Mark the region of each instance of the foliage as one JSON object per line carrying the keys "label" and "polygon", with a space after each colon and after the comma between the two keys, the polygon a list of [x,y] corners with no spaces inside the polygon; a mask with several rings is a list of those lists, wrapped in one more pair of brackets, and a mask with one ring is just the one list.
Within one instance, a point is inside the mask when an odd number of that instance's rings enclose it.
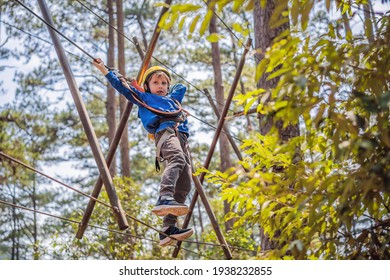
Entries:
{"label": "foliage", "polygon": [[[289,4],[289,14],[284,12],[282,21],[290,18],[292,28],[275,39],[273,47],[258,51],[266,56],[256,67],[256,80],[253,82],[254,65],[246,65],[243,75],[244,89],[250,92],[236,96],[236,104],[248,113],[254,106],[258,113],[271,116],[286,125],[299,123],[302,135],[281,143],[276,130],[266,135],[248,134],[241,119],[230,120],[231,127],[247,138],[242,146],[247,156],[241,164],[250,171],[246,174],[239,168],[223,173],[198,168],[198,172],[207,172],[208,183],[205,187],[218,221],[222,220],[224,199],[232,204],[231,212],[224,218],[233,220],[236,226],[225,235],[236,259],[254,258],[254,250],[258,250],[257,258],[335,259],[351,258],[389,259],[389,183],[390,177],[389,92],[389,15],[377,15],[373,39],[367,25],[365,35],[343,31],[349,20],[360,13],[354,9],[367,1],[326,1],[321,12],[316,13],[317,2],[306,0],[282,1],[277,3]],[[1,44],[1,59],[14,59],[22,64],[13,77],[18,87],[13,101],[0,107],[0,150],[36,167],[67,163],[86,173],[79,175],[66,172],[60,176],[83,190],[90,189],[98,175],[87,140],[65,83],[45,26],[12,1],[5,1],[1,7],[2,19],[15,26],[3,25],[6,37]],[[157,232],[130,219],[130,227],[125,234],[116,232],[116,224],[108,208],[97,205],[90,223],[112,231],[89,227],[82,240],[75,240],[76,225],[50,219],[36,221],[34,217],[1,205],[0,234],[0,258],[107,259],[169,259],[173,248],[160,248],[157,244]],[[203,88],[211,88],[213,83],[210,67],[209,42],[220,41],[225,89],[229,88],[235,72],[234,47],[253,32],[246,17],[254,8],[254,0],[228,0],[214,1],[216,11],[240,38],[235,38],[231,32],[222,28],[219,34],[207,34],[212,12],[206,5],[189,3],[177,0],[159,24],[164,30],[155,53],[160,62],[175,68],[175,82],[181,82],[180,76],[189,77]],[[153,169],[153,143],[146,143],[145,135],[135,115],[131,117],[129,129],[132,161],[132,178],[115,178],[115,184],[123,207],[128,214],[158,228],[161,221],[149,213],[155,199],[159,180]],[[47,182],[2,159],[0,166],[0,198],[27,206],[35,203],[39,210],[53,211],[76,221],[80,219],[86,204],[85,197],[47,190]],[[62,6],[50,0],[55,26],[93,55],[106,54],[106,40],[108,27],[74,1],[65,1]],[[108,148],[107,125],[105,121],[105,81],[93,71],[88,60],[76,53],[68,56],[76,78],[82,80],[79,86],[104,153]],[[125,11],[127,36],[140,31],[144,44],[151,35],[160,7],[155,1],[139,1]],[[201,116],[201,121],[214,124],[216,120],[202,94],[189,85],[188,103],[191,113]],[[199,211],[193,226],[200,229],[196,240],[217,243],[215,233],[208,221],[204,222],[205,212]],[[200,256],[181,251],[182,258],[224,258],[220,249],[205,250],[198,244],[184,243],[184,249],[204,253]],[[126,60],[130,62],[129,75],[134,75],[139,68],[140,60],[134,46],[127,41]],[[195,162],[202,162],[209,148],[192,136],[190,141]],[[279,245],[274,251],[264,251],[258,247],[260,228]],[[269,79],[280,79],[275,89],[254,89],[256,82],[265,73]],[[105,1],[88,1],[92,9],[104,15]],[[327,13],[336,10],[341,13],[340,19],[329,20]],[[194,119],[192,126],[199,131],[210,131]],[[273,17],[273,26],[281,25],[277,12]],[[7,94],[5,81],[1,81],[1,95]],[[6,43],[13,40],[20,42],[17,49]],[[35,1],[24,1],[28,6],[37,8]],[[0,67],[2,73],[12,69],[11,65]],[[64,40],[64,49],[71,50],[72,46]],[[213,160],[209,170],[214,170],[218,164]],[[102,191],[100,198],[107,201],[107,194]],[[194,73],[202,73],[201,80],[194,77]],[[266,1],[260,1],[263,8]]]}
{"label": "foliage", "polygon": [[[15,93],[5,87],[0,90],[7,97],[14,96],[11,101],[1,106],[0,127],[0,150],[36,167],[52,167],[62,180],[81,190],[90,190],[99,175],[84,131],[71,97],[45,25],[13,1],[7,1],[1,6],[2,14],[2,27],[5,31],[0,38],[5,40],[1,50],[2,54],[1,59],[15,59],[15,66],[1,67],[1,71],[11,70],[7,72],[8,76],[17,86]],[[73,240],[76,226],[53,219],[39,218],[37,236],[39,245],[37,258],[71,259],[92,258],[122,259],[127,258],[169,258],[172,247],[162,250],[154,244],[150,252],[150,241],[130,238],[134,244],[127,246],[126,238],[116,233],[108,234],[101,230],[95,229],[82,240]],[[125,209],[137,216],[144,218],[158,228],[160,226],[155,219],[149,216],[150,209],[144,205],[154,205],[160,176],[154,172],[154,142],[146,142],[146,136],[135,113],[131,117],[129,125],[132,165],[132,180],[130,184],[125,178],[118,186],[122,204],[131,201]],[[105,55],[108,26],[86,10],[76,1],[67,1],[61,5],[48,1],[55,25],[59,30],[89,53],[96,56]],[[105,82],[101,76],[97,76],[89,61],[78,51],[68,52],[75,48],[66,40],[61,39],[76,79],[94,129],[105,154],[108,147],[107,126],[105,118]],[[152,33],[160,9],[150,4],[155,1],[133,2],[138,2],[126,11],[126,35],[131,38],[139,25],[144,28],[143,41],[147,42]],[[183,65],[194,68],[184,54],[187,39],[174,32],[163,32],[154,55],[170,66]],[[0,173],[1,198],[11,202],[13,197],[4,194],[10,186],[19,189],[26,185],[35,185],[38,192],[45,191],[49,183],[38,176],[33,176],[23,168],[19,167],[14,170],[15,178],[11,176],[13,171],[7,161]],[[50,201],[44,200],[37,206],[39,210],[54,211],[61,216],[78,221],[85,206],[85,198],[73,193],[63,192]],[[20,227],[13,229],[8,222],[13,213],[11,208],[1,206],[3,217],[0,228],[2,240],[2,258],[10,258],[10,248],[26,243],[26,250],[15,258],[32,258],[34,243],[27,234],[21,233],[20,238],[23,242],[10,244],[11,236]],[[126,59],[129,63],[129,75],[134,75],[139,69],[141,59],[133,44],[126,40]],[[96,218],[91,222],[116,230],[116,225],[107,209],[96,208]],[[104,1],[93,1],[86,4],[104,18]],[[157,235],[154,231],[137,229],[133,222],[129,233],[144,234],[155,239]],[[25,194],[19,191],[14,197],[23,201],[22,205],[31,206],[24,198]],[[23,1],[26,5],[36,11],[38,7],[35,1]],[[193,103],[199,99],[199,94],[188,100]],[[50,237],[51,243],[40,241],[45,237]],[[130,194],[129,187],[137,186]],[[196,46],[203,46],[199,39]],[[80,25],[80,16],[85,20]],[[181,82],[179,78],[175,76],[176,82]],[[186,73],[185,68],[178,71]],[[15,42],[20,42],[15,49]],[[105,192],[100,195],[105,199]]]}
{"label": "foliage", "polygon": [[[60,258],[79,259],[86,259],[90,258],[97,259],[108,259],[112,260],[123,259],[136,259],[140,255],[146,258],[150,257],[149,247],[156,242],[155,234],[146,227],[143,226],[130,217],[143,221],[148,224],[155,225],[156,221],[155,217],[145,214],[143,206],[147,197],[140,195],[140,186],[135,184],[132,180],[115,177],[114,183],[124,210],[128,215],[129,228],[125,231],[119,231],[111,209],[104,205],[97,203],[87,229],[84,234],[81,240],[76,239],[73,234],[64,239],[53,236],[52,243],[53,248],[58,250]],[[74,220],[80,220],[82,212],[74,210],[71,216]],[[108,204],[108,197],[106,192],[102,192],[98,199]],[[77,232],[77,226],[72,226],[72,231]]]}
{"label": "foliage", "polygon": [[[37,167],[37,162],[53,151],[53,144],[58,141],[57,128],[51,121],[51,115],[42,115],[39,107],[32,111],[28,108],[23,111],[16,107],[5,108],[0,114],[1,123],[0,142],[0,151],[31,165]],[[0,236],[2,241],[2,247],[0,251],[1,258],[14,259],[37,259],[44,255],[44,246],[41,241],[53,231],[37,220],[37,215],[9,207],[1,204]],[[51,203],[58,193],[54,190],[46,190],[36,186],[46,184],[44,179],[28,171],[20,165],[10,161],[1,155],[0,160],[0,200],[30,208],[45,210],[54,208]],[[25,98],[26,103],[32,100]]]}
{"label": "foliage", "polygon": [[[265,58],[258,66],[256,76],[260,77],[264,73],[270,73],[268,79],[280,78],[278,85],[272,90],[259,89],[247,95],[240,95],[235,99],[240,103],[254,104],[258,99],[257,112],[274,117],[275,121],[282,120],[285,126],[299,122],[302,135],[282,143],[275,129],[265,136],[255,134],[242,145],[247,157],[242,165],[251,170],[247,174],[238,169],[234,174],[228,173],[209,172],[207,177],[213,182],[222,184],[222,198],[232,203],[232,212],[226,218],[234,218],[237,229],[245,224],[260,225],[268,236],[279,245],[275,250],[266,252],[261,256],[266,258],[327,259],[390,259],[389,241],[390,219],[390,137],[389,114],[390,96],[388,75],[390,70],[390,24],[388,16],[377,17],[378,28],[374,41],[369,43],[363,36],[353,36],[347,41],[335,28],[337,21],[328,23],[328,30],[318,38],[302,33],[286,33],[275,40],[273,46],[265,52]],[[343,12],[350,12],[351,6],[339,6]],[[263,103],[270,96],[270,102]]]}

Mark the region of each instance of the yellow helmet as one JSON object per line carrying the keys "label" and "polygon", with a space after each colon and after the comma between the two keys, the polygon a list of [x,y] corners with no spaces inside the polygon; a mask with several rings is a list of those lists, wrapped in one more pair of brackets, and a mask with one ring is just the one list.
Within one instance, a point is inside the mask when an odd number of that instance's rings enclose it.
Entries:
{"label": "yellow helmet", "polygon": [[166,68],[159,66],[154,66],[149,68],[148,68],[145,72],[142,79],[141,84],[145,86],[145,84],[149,77],[154,73],[158,71],[161,71],[168,75],[169,81],[170,82],[171,82],[171,78],[170,74]]}

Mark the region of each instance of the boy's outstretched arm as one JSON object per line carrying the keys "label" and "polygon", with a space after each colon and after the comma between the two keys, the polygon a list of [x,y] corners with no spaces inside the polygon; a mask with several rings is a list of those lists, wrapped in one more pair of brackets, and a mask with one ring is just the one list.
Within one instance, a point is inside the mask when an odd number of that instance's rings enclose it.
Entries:
{"label": "boy's outstretched arm", "polygon": [[104,76],[108,74],[109,72],[107,68],[106,68],[104,63],[100,58],[96,58],[93,60],[93,64]]}
{"label": "boy's outstretched arm", "polygon": [[125,96],[129,101],[137,105],[141,105],[141,103],[136,100],[133,96],[131,92],[132,92],[136,91],[137,95],[142,99],[142,95],[145,94],[143,91],[139,91],[135,88],[134,87],[130,89],[128,85],[124,79],[122,79],[122,81],[117,77],[115,73],[109,71],[106,67],[103,61],[99,58],[95,58],[93,61],[93,65],[105,76],[111,85],[113,87],[121,94]]}

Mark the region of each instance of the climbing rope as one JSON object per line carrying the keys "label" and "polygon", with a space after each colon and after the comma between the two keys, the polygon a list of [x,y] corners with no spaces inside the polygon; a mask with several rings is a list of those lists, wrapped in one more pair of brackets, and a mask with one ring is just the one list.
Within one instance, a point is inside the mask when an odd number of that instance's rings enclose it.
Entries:
{"label": "climbing rope", "polygon": [[[29,8],[18,0],[14,0],[18,3],[31,13],[61,36],[75,46],[81,51],[89,57],[95,60],[95,58],[76,43],[69,38],[41,17],[34,12]],[[130,90],[133,96],[141,105],[158,114],[169,117],[174,117],[184,110],[180,107],[177,111],[171,112],[165,112],[157,110],[149,106],[139,99],[137,95],[134,91]],[[156,58],[152,56],[156,61],[163,65],[172,72],[179,77],[192,86],[200,92],[205,93],[177,73],[171,68],[160,61]],[[205,124],[214,129],[216,129],[216,127],[208,122],[207,122],[196,116],[186,111],[185,113],[189,116],[189,115],[195,119]],[[85,5],[78,1],[81,4],[100,19],[106,23],[109,24],[102,18],[95,13],[89,8]],[[242,143],[244,141],[235,136],[231,136],[235,139]],[[120,34],[130,41],[135,44],[134,41],[131,40],[122,33],[120,32]],[[119,32],[116,28],[111,25],[110,26]],[[106,66],[105,66],[109,70],[114,70]],[[222,133],[227,134],[224,130]],[[88,63],[92,63],[89,60]]]}
{"label": "climbing rope", "polygon": [[[41,175],[69,189],[78,193],[83,196],[87,197],[106,207],[110,208],[111,210],[116,211],[116,209],[109,204],[96,198],[95,198],[88,194],[66,184],[48,175],[43,172],[36,169],[8,155],[3,152],[0,152],[0,156],[4,157],[13,162],[14,162],[31,171]],[[123,212],[127,217],[144,226],[172,239],[178,241],[174,238],[161,231],[154,227],[130,215],[125,212]],[[192,241],[190,240],[185,240],[180,242],[199,244],[209,246],[220,247],[224,247],[224,245],[212,243]],[[232,246],[229,245],[229,248],[239,250],[257,252],[253,250]],[[80,225],[82,223],[64,218],[61,219],[66,220],[69,222],[76,223]],[[47,216],[55,217],[55,215],[47,214]],[[45,212],[36,212],[42,214]],[[137,237],[136,235],[132,237]],[[11,203],[6,203],[9,204]]]}
{"label": "climbing rope", "polygon": [[[171,112],[167,112],[161,111],[149,106],[138,97],[137,93],[130,89],[132,96],[139,102],[141,106],[143,106],[157,114],[162,116],[169,117],[174,117],[178,115],[183,112],[188,116],[190,116],[216,130],[216,127],[209,123],[200,119],[187,111],[184,110],[178,102],[176,104],[180,106],[178,110]],[[96,59],[86,51],[80,46],[65,35],[29,8],[24,4],[18,0],[14,0],[18,3],[28,11],[65,39],[93,60]],[[114,27],[105,20],[99,16],[89,8],[78,0],[76,1],[91,12],[101,20],[103,21],[127,39],[134,44],[136,43],[131,40],[121,32]],[[166,65],[156,58],[152,56],[156,61],[163,65],[173,73],[178,76],[196,89],[204,94],[204,92],[181,76],[170,67]],[[234,135],[233,139],[234,138],[242,143],[243,141]],[[106,66],[105,66],[109,71],[114,70]],[[223,130],[222,133],[227,134]],[[216,103],[220,104],[217,100]]]}
{"label": "climbing rope", "polygon": [[[0,200],[0,204],[1,204],[12,207],[39,214],[57,219],[70,223],[72,223],[80,225],[82,223],[77,221],[67,218],[56,215],[42,211],[30,208],[12,203],[2,200]],[[110,229],[95,225],[89,225],[90,227],[116,234],[124,235],[129,237],[134,238],[141,240],[149,241],[153,243],[158,243],[159,241],[148,238],[144,236],[134,235],[127,232],[122,232],[115,230]],[[198,256],[210,259],[212,259],[201,253],[190,250],[186,248],[181,248],[185,251],[198,255]],[[174,245],[167,245],[170,247],[177,247]]]}
{"label": "climbing rope", "polygon": [[[202,90],[178,73],[171,67],[166,64],[157,58],[153,56],[152,57],[153,59],[161,65],[168,69],[169,71],[194,88],[201,93],[206,94]],[[128,37],[113,26],[103,18],[100,16],[89,7],[84,4],[79,0],[75,0],[79,3],[90,12],[110,27],[116,31],[122,36],[126,39],[128,40],[135,45],[137,45],[134,41],[129,38]],[[222,106],[225,105],[221,103],[214,99],[214,101],[218,103],[218,104]]]}
{"label": "climbing rope", "polygon": [[71,40],[65,35],[57,29],[44,19],[40,16],[37,14],[23,3],[18,0],[14,0],[23,7],[40,20],[44,23],[54,31],[64,38],[77,48],[82,52],[93,60],[95,58],[91,55],[76,43]]}
{"label": "climbing rope", "polygon": [[[37,39],[53,46],[53,43],[44,39],[41,37],[26,31],[16,26],[2,20],[0,20],[0,22],[5,24],[12,28],[13,28],[29,36]],[[92,64],[93,63],[89,60],[86,60],[86,59],[79,56],[69,51],[65,50],[68,54],[73,56],[79,60],[83,61],[83,62]]]}
{"label": "climbing rope", "polygon": [[[20,1],[16,0],[19,4],[25,8],[35,16],[42,21],[49,27],[52,29],[61,36],[63,37],[92,59],[94,58],[87,52],[75,43],[68,38],[62,33],[60,32],[56,29],[50,24],[36,14],[30,9],[20,2]],[[163,112],[148,106],[143,102],[139,99],[136,98],[138,97],[136,93],[137,92],[131,91],[135,100],[141,105],[158,114],[167,116],[168,115],[173,116],[173,113],[175,116],[177,112]],[[139,223],[143,224],[146,226],[150,227],[155,230],[159,232],[161,234],[165,234],[160,232],[156,229],[137,219],[136,219],[125,213],[130,219],[134,219]],[[181,113],[183,110],[179,104],[178,109]],[[108,205],[106,205],[114,210],[116,210],[114,208]],[[96,202],[97,200],[100,204],[101,203],[99,200],[95,199]],[[88,197],[92,198],[91,196],[87,195]]]}

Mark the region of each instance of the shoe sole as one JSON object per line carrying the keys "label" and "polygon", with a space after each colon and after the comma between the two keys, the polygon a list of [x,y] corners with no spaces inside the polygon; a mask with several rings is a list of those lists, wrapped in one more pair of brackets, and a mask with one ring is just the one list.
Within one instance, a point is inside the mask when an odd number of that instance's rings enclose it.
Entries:
{"label": "shoe sole", "polygon": [[[190,229],[189,231],[179,234],[174,234],[169,236],[172,237],[172,238],[167,237],[160,241],[159,245],[163,247],[173,244],[176,241],[182,241],[190,237],[193,233],[193,229]],[[173,237],[175,239],[172,239]]]}
{"label": "shoe sole", "polygon": [[193,229],[190,229],[189,231],[179,234],[177,234],[169,235],[179,241],[182,241],[190,237],[193,233]]}
{"label": "shoe sole", "polygon": [[152,212],[157,215],[160,216],[165,216],[169,214],[176,216],[182,216],[187,214],[188,212],[188,206],[184,205],[182,206],[178,206],[160,205],[162,206],[157,206],[152,209]]}
{"label": "shoe sole", "polygon": [[168,237],[167,237],[165,238],[164,239],[160,241],[159,245],[162,247],[168,246],[174,243],[176,241]]}

